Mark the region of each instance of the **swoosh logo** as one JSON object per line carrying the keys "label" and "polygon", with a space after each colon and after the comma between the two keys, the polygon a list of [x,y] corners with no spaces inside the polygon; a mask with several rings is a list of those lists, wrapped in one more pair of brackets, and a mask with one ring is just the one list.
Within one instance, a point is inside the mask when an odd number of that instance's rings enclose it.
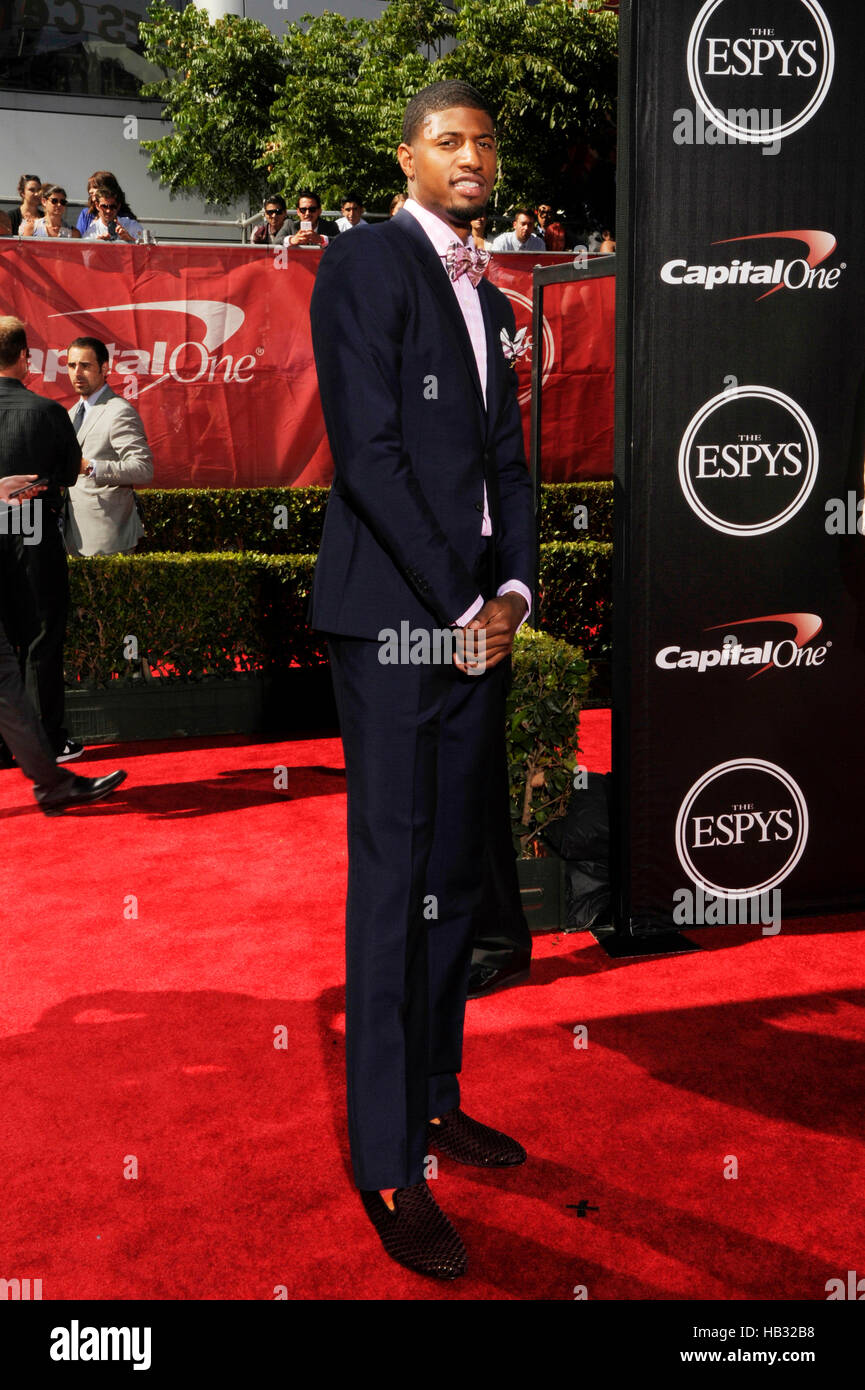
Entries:
{"label": "swoosh logo", "polygon": [[[208,353],[220,348],[240,329],[245,319],[244,310],[229,302],[204,300],[175,300],[171,301],[155,301],[80,308],[69,314],[53,314],[48,317],[74,318],[86,314],[105,314],[115,312],[137,312],[147,310],[166,311],[196,318],[204,324],[204,333],[201,342]],[[170,373],[166,372],[161,377],[142,388],[139,394],[143,394],[158,385],[169,377]]]}
{"label": "swoosh logo", "polygon": [[[831,233],[815,229],[799,229],[787,231],[778,231],[762,234],[756,234],[717,241],[712,245],[721,245],[754,240],[789,239],[803,242],[808,249],[807,262],[812,270],[830,256],[836,248],[837,240]],[[778,285],[759,297],[756,302],[769,297],[786,286]]]}
{"label": "swoosh logo", "polygon": [[[810,613],[780,613],[719,624],[703,629],[708,632],[722,628],[731,628],[769,622],[781,622],[793,627],[795,645],[800,649],[820,633],[823,627],[823,621],[818,615]],[[770,662],[747,678],[753,679],[773,666],[775,662]]]}

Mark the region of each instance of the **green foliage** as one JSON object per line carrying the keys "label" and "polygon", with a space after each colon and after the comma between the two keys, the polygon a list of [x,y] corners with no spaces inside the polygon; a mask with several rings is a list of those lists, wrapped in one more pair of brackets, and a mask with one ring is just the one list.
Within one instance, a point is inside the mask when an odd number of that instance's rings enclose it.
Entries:
{"label": "green foliage", "polygon": [[[130,678],[135,670],[153,671],[169,678],[189,680],[283,667],[293,664],[314,665],[326,660],[324,640],[308,629],[305,618],[315,557],[225,553],[211,554],[154,554],[137,557],[115,556],[82,558],[70,560],[70,611],[65,652],[66,683],[98,688],[116,679]],[[129,636],[135,637],[143,669],[125,657]]]}
{"label": "green foliage", "polygon": [[606,481],[594,481],[541,485],[541,500],[540,532],[543,541],[613,541],[613,483]]}
{"label": "green foliage", "polygon": [[202,489],[188,488],[167,490],[151,489],[141,496],[146,533],[138,547],[138,554],[166,551],[184,552],[245,551],[251,550],[272,554],[313,554],[318,550],[329,491],[327,487],[310,486],[301,488]]}
{"label": "green foliage", "polygon": [[[455,77],[470,81],[488,101],[499,131],[500,168],[493,204],[501,214],[520,202],[548,195],[561,202],[568,191],[562,180],[573,138],[581,129],[614,121],[617,74],[617,19],[613,13],[592,9],[586,0],[455,0],[455,12],[434,0],[390,0],[376,19],[368,20],[327,12],[288,25],[282,43],[254,20],[229,18],[210,24],[205,12],[190,6],[178,14],[162,0],[154,0],[141,30],[147,59],[173,71],[172,77],[147,89],[167,101],[166,116],[174,121],[175,133],[144,146],[152,151],[151,166],[172,189],[197,189],[214,202],[228,203],[246,195],[253,201],[266,189],[283,191],[291,202],[302,185],[317,188],[325,205],[336,206],[341,194],[356,188],[371,209],[384,211],[391,195],[404,184],[395,156],[405,104],[417,91],[434,81]],[[452,51],[437,55],[453,39]]]}
{"label": "green foliage", "polygon": [[585,0],[540,0],[533,5],[524,0],[457,0],[457,47],[439,62],[434,78],[457,77],[470,82],[487,98],[497,123],[499,162],[496,205],[500,211],[547,196],[557,202],[566,200],[561,173],[568,160],[568,146],[580,130],[616,122],[618,16],[591,7]]}
{"label": "green foliage", "polygon": [[169,71],[167,78],[144,87],[144,95],[160,97],[165,103],[164,118],[173,122],[173,133],[142,144],[151,154],[150,167],[172,191],[195,190],[214,205],[230,205],[242,197],[257,203],[266,190],[266,173],[259,166],[271,127],[271,107],[284,70],[282,46],[264,25],[254,20],[230,16],[211,24],[206,12],[190,4],[179,13],[162,0],[154,0],[140,29],[146,58]]}
{"label": "green foliage", "polygon": [[[141,495],[147,533],[137,548],[139,554],[155,551],[184,551],[255,550],[270,553],[315,553],[319,545],[329,491],[324,485],[293,488],[270,487],[227,489],[212,488],[149,489]],[[613,487],[609,481],[541,485],[541,542],[612,541]],[[585,505],[588,524],[585,530],[574,528],[575,508]]]}
{"label": "green foliage", "polygon": [[611,652],[612,543],[587,541],[583,542],[553,542],[540,546],[540,625],[542,629],[583,648],[592,661],[609,660]]}
{"label": "green foliage", "polygon": [[[311,556],[318,550],[329,491],[326,487],[287,488],[147,490],[142,499],[147,532],[137,550],[141,557],[156,552],[227,552]],[[543,484],[541,492],[540,625],[543,630],[581,647],[590,661],[609,660],[611,640],[612,543],[612,483]],[[573,529],[574,506],[586,506],[589,524],[586,531]]]}
{"label": "green foliage", "polygon": [[285,41],[287,72],[272,112],[273,133],[267,147],[265,162],[271,187],[286,190],[291,199],[302,186],[314,187],[328,206],[336,207],[344,192],[359,190],[368,207],[383,209],[404,181],[395,159],[404,107],[415,92],[434,79],[430,62],[420,51],[421,45],[433,45],[452,31],[452,19],[437,0],[392,0],[376,20],[350,19],[328,12],[289,26]]}
{"label": "green foliage", "polygon": [[513,833],[523,856],[547,824],[566,812],[572,788],[573,770],[578,760],[578,718],[588,685],[588,668],[581,652],[566,642],[524,626],[515,639],[513,657],[514,680],[507,701],[506,716]]}

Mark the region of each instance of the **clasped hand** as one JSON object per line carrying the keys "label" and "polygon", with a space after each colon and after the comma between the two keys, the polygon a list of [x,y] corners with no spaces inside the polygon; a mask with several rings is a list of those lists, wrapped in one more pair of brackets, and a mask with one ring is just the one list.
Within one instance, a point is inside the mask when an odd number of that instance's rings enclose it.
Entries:
{"label": "clasped hand", "polygon": [[503,595],[486,601],[476,616],[460,632],[475,632],[479,635],[474,639],[466,639],[462,660],[458,650],[454,655],[454,664],[467,675],[479,675],[497,665],[511,653],[516,631],[527,610],[525,599],[518,593],[508,592]]}

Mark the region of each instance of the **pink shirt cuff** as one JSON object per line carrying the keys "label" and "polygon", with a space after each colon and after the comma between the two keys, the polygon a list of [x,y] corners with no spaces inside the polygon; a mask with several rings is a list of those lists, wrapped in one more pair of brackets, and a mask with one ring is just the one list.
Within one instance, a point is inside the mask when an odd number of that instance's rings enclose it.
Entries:
{"label": "pink shirt cuff", "polygon": [[[519,625],[517,631],[531,614],[532,598],[530,590],[518,580],[511,580],[500,586],[497,592],[499,597],[509,592],[515,592],[525,599],[527,606],[527,610]],[[484,599],[479,595],[475,602],[451,625],[457,627],[465,627],[477,614],[483,606]]]}
{"label": "pink shirt cuff", "polygon": [[477,614],[483,606],[484,602],[483,598],[480,594],[472,605],[459,617],[455,621],[451,626],[458,627],[465,627]]}
{"label": "pink shirt cuff", "polygon": [[523,584],[519,581],[515,580],[511,580],[500,586],[497,592],[498,596],[502,596],[508,592],[515,592],[525,599],[527,606],[526,613],[519,623],[517,632],[527,620],[531,613],[532,605],[532,598],[531,591]]}

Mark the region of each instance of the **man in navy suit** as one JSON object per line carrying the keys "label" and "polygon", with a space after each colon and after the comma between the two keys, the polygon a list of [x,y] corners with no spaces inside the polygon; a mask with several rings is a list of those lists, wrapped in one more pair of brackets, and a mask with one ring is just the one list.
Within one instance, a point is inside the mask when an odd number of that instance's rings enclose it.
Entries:
{"label": "man in navy suit", "polygon": [[[486,207],[496,176],[495,130],[480,94],[463,82],[443,82],[419,92],[406,109],[398,157],[410,198],[398,215],[357,237],[339,237],[323,255],[310,307],[321,402],[336,467],[311,599],[311,623],[327,633],[346,761],[349,845],[346,1028],[349,1134],[354,1175],[363,1201],[388,1253],[410,1268],[448,1279],[464,1272],[464,1246],[423,1180],[427,1153],[485,1167],[514,1165],[527,1157],[520,1144],[462,1112],[458,1080],[474,922],[482,892],[486,787],[502,748],[505,686],[514,634],[531,609],[537,535],[514,375],[505,356],[501,330],[512,340],[516,322],[506,298],[482,277],[489,254],[473,247],[469,225]],[[466,644],[453,654],[447,646],[455,630]]]}

